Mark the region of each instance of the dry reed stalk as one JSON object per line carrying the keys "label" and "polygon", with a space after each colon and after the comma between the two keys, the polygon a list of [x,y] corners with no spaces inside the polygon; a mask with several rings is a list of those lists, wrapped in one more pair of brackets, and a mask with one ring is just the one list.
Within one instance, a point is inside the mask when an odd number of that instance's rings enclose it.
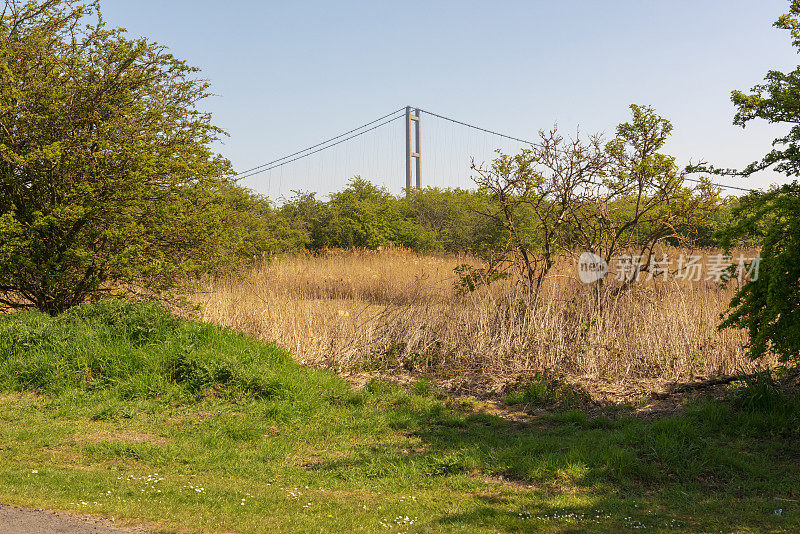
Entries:
{"label": "dry reed stalk", "polygon": [[482,374],[505,377],[546,368],[570,375],[621,381],[636,379],[676,380],[753,370],[754,364],[747,359],[742,348],[747,339],[743,331],[716,331],[720,313],[725,310],[736,287],[721,287],[716,282],[678,283],[674,280],[641,283],[631,290],[611,296],[599,312],[592,291],[578,281],[574,258],[561,258],[535,303],[526,297],[519,278],[511,277],[470,293],[457,290],[454,268],[461,263],[480,263],[468,257],[421,255],[391,248],[383,251],[333,251],[317,255],[287,255],[262,265],[243,276],[209,281],[195,297],[202,306],[201,318],[286,347],[307,364],[347,369],[404,368],[410,370]]}

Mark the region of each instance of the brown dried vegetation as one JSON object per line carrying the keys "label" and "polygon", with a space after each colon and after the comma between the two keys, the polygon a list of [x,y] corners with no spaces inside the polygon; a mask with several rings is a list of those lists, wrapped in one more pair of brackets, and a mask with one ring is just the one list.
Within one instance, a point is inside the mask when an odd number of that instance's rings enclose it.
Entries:
{"label": "brown dried vegetation", "polygon": [[[470,292],[458,288],[455,266],[480,263],[469,257],[422,255],[395,249],[379,251],[331,251],[316,255],[287,255],[266,263],[243,276],[206,281],[195,295],[203,319],[288,348],[304,363],[343,370],[403,370],[415,372],[436,372],[443,376],[481,375],[504,379],[546,369],[568,376],[615,382],[651,380],[674,381],[753,370],[754,364],[747,359],[742,348],[747,340],[744,331],[718,331],[719,315],[726,308],[736,287],[736,281],[724,287],[714,281],[680,282],[674,278],[648,281],[607,296],[603,307],[597,307],[596,294],[578,281],[575,258],[562,255],[549,274],[537,298],[529,298],[519,277],[511,276]],[[689,251],[671,250],[670,257]]]}

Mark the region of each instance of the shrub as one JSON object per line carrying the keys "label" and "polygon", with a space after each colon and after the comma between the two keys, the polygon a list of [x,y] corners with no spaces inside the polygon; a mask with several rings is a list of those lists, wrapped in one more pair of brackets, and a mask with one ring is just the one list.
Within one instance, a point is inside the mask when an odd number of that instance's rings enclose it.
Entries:
{"label": "shrub", "polygon": [[13,308],[34,308],[53,315],[115,289],[137,286],[156,293],[173,287],[184,277],[233,264],[252,242],[240,232],[248,227],[241,213],[231,218],[230,209],[249,199],[234,183],[230,162],[211,151],[211,145],[224,134],[197,105],[210,94],[207,82],[195,78],[197,70],[167,52],[164,47],[143,39],[128,39],[122,29],[108,29],[100,15],[98,1],[53,0],[45,2],[10,0],[0,15],[0,109],[4,110],[0,141],[0,304]]}

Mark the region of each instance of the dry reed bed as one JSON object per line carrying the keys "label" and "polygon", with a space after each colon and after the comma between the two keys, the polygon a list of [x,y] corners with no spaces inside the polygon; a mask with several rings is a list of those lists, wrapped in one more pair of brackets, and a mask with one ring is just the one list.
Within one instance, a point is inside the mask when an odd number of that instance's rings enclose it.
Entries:
{"label": "dry reed bed", "polygon": [[578,281],[574,260],[563,257],[535,303],[527,298],[520,282],[512,278],[466,293],[456,288],[455,265],[478,262],[466,257],[420,255],[400,250],[332,252],[317,255],[290,255],[268,262],[244,276],[208,281],[197,295],[203,319],[285,346],[307,364],[345,369],[403,368],[414,371],[433,371],[456,374],[477,373],[494,377],[511,377],[527,372],[549,369],[569,375],[623,382],[630,379],[682,380],[697,376],[728,374],[754,368],[742,350],[747,335],[740,331],[718,331],[719,314],[727,307],[735,288],[708,282],[678,284],[673,280],[646,283],[610,298],[600,312],[590,291]]}

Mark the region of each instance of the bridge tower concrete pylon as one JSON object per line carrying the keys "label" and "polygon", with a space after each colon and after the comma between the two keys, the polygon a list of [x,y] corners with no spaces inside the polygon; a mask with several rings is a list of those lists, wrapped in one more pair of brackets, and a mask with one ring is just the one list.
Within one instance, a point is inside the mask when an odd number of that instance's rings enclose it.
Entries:
{"label": "bridge tower concrete pylon", "polygon": [[407,194],[410,194],[413,184],[412,178],[415,178],[415,183],[416,189],[421,189],[421,109],[415,108],[412,114],[412,108],[407,106],[405,112],[406,148],[405,156],[406,170],[406,188]]}

